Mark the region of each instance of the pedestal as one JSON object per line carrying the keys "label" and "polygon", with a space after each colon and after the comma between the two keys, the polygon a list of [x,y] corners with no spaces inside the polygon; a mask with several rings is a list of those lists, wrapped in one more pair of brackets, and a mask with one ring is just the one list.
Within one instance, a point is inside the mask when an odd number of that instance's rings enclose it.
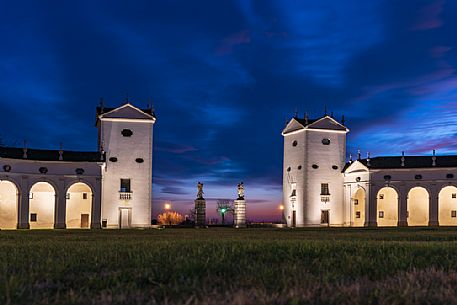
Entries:
{"label": "pedestal", "polygon": [[206,203],[205,199],[201,198],[203,199],[197,199],[193,202],[195,202],[195,211],[196,215],[195,220],[195,227],[206,227]]}
{"label": "pedestal", "polygon": [[238,199],[234,201],[234,224],[235,228],[239,228],[246,227],[246,201],[243,199]]}

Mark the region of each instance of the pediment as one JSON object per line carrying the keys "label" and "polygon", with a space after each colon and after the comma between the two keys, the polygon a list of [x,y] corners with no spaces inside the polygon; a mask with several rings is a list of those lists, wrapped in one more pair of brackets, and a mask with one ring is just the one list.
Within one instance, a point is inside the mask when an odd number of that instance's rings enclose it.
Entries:
{"label": "pediment", "polygon": [[282,132],[282,136],[283,135],[299,130],[306,128],[294,118],[292,118],[288,123]]}
{"label": "pediment", "polygon": [[346,174],[364,172],[368,172],[369,170],[363,163],[357,160],[356,160],[349,166],[348,166],[344,172]]}
{"label": "pediment", "polygon": [[151,115],[132,105],[128,103],[101,115],[100,114],[100,118],[115,119],[134,119],[147,120],[151,120],[155,121],[155,117]]}
{"label": "pediment", "polygon": [[331,117],[330,116],[326,116],[308,125],[307,128],[312,129],[326,129],[342,131],[349,131],[346,127],[341,124]]}

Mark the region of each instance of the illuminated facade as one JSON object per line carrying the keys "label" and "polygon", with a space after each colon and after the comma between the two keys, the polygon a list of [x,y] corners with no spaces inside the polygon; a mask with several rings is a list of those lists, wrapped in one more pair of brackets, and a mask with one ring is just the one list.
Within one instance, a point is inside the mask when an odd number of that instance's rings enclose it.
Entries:
{"label": "illuminated facade", "polygon": [[96,123],[99,136],[98,152],[81,152],[58,150],[42,150],[23,148],[0,147],[0,229],[29,228],[113,228],[146,227],[151,225],[152,175],[152,159],[153,125],[156,119],[152,109],[140,109],[127,103],[117,108],[98,107]]}
{"label": "illuminated facade", "polygon": [[329,116],[314,120],[294,117],[290,120],[282,133],[284,141],[283,190],[284,214],[288,226],[399,226],[457,226],[457,156],[420,156],[379,157],[362,159],[359,153],[358,160],[346,162],[346,135],[349,130],[341,123]]}

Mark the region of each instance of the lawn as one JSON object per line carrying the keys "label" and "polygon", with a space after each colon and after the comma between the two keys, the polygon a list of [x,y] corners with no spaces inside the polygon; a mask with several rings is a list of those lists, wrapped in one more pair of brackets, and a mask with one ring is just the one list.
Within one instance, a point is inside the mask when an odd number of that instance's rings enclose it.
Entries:
{"label": "lawn", "polygon": [[457,228],[445,228],[345,229],[341,228],[309,229],[244,229],[215,228],[211,229],[117,230],[80,231],[66,230],[42,231],[0,231],[0,304],[453,304],[457,304]]}

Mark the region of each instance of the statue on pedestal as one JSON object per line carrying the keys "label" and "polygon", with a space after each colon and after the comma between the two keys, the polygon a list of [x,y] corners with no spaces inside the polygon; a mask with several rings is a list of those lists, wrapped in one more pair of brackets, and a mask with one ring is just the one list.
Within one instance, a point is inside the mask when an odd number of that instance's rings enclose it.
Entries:
{"label": "statue on pedestal", "polygon": [[197,199],[203,199],[203,193],[204,195],[203,188],[203,183],[199,182],[197,184],[198,193],[197,191]]}
{"label": "statue on pedestal", "polygon": [[238,199],[240,200],[244,200],[244,186],[243,182],[240,182],[238,185],[237,189],[238,191]]}

